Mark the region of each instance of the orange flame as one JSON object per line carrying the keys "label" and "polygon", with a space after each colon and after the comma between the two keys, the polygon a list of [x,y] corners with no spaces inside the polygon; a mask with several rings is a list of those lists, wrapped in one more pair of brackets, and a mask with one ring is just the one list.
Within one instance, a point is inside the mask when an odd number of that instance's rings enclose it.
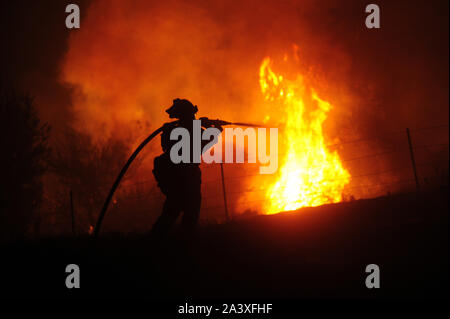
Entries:
{"label": "orange flame", "polygon": [[320,99],[314,89],[309,86],[305,78],[300,74],[296,76],[295,80],[289,80],[271,70],[271,58],[265,58],[260,67],[260,87],[266,101],[274,108],[285,110],[285,126],[279,134],[279,145],[286,151],[281,156],[279,172],[276,181],[269,186],[266,193],[267,203],[264,211],[268,214],[284,211],[294,210],[306,206],[317,206],[322,204],[338,202],[342,200],[342,192],[344,188],[350,181],[350,173],[343,167],[337,152],[330,152],[325,145],[322,126],[327,117],[327,113],[332,109],[332,105],[326,101]]}

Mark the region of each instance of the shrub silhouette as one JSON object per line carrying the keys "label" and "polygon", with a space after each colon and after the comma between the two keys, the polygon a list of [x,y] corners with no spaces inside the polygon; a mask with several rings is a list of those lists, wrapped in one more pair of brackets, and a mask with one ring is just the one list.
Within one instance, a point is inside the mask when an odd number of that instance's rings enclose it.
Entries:
{"label": "shrub silhouette", "polygon": [[42,123],[37,114],[33,99],[28,95],[0,89],[1,151],[0,161],[1,165],[2,186],[0,193],[0,224],[2,240],[9,240],[26,235],[30,230],[30,226],[39,227],[40,218],[38,210],[42,196],[42,177],[47,167],[47,162],[49,153],[48,140],[50,128],[47,123]]}

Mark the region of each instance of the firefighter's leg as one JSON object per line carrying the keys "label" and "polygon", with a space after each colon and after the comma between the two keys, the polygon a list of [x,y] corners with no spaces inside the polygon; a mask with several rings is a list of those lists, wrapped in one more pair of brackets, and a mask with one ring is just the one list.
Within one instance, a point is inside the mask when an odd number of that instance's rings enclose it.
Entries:
{"label": "firefighter's leg", "polygon": [[176,197],[168,196],[164,204],[163,208],[162,213],[157,220],[154,225],[152,229],[152,237],[155,237],[159,239],[167,235],[173,225],[178,217],[181,211],[180,201]]}
{"label": "firefighter's leg", "polygon": [[183,235],[190,237],[192,237],[193,233],[198,222],[201,204],[201,195],[200,191],[190,194],[184,206],[184,212],[181,226]]}

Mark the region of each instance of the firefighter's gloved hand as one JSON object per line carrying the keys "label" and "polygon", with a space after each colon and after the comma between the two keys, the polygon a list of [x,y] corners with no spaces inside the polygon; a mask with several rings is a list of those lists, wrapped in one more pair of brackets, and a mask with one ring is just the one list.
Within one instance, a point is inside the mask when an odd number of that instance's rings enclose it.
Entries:
{"label": "firefighter's gloved hand", "polygon": [[223,129],[222,125],[223,121],[217,120],[212,120],[206,117],[201,117],[200,119],[203,127],[207,128],[212,127],[219,129],[222,133]]}
{"label": "firefighter's gloved hand", "polygon": [[210,118],[205,117],[202,117],[198,119],[201,120],[201,125],[206,128],[212,127],[213,125],[212,120],[208,119]]}

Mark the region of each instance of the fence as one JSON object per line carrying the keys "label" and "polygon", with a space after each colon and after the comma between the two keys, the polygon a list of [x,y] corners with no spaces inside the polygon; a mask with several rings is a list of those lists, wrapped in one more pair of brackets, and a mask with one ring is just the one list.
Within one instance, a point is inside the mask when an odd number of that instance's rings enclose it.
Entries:
{"label": "fence", "polygon": [[[372,136],[361,138],[355,140],[345,139],[339,143],[327,145],[329,150],[338,152],[343,165],[351,174],[350,182],[344,189],[344,200],[356,198],[369,198],[404,191],[411,191],[444,185],[448,186],[448,125],[440,125],[413,129],[400,130],[377,136]],[[270,175],[260,175],[255,164],[201,164],[203,180],[202,189],[202,217],[207,220],[219,221],[230,218],[247,210],[260,210],[267,201],[267,185],[271,183],[274,177]],[[119,187],[119,191],[113,202],[113,209],[124,207],[134,202],[140,208],[135,211],[142,214],[150,212],[146,204],[150,201],[163,203],[164,197],[156,187],[152,175],[148,178],[137,182],[124,184]]]}

